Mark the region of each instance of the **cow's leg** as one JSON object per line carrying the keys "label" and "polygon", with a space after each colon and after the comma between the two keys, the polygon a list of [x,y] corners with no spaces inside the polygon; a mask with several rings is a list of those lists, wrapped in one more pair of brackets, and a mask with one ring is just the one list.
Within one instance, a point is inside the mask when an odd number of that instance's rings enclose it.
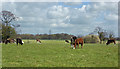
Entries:
{"label": "cow's leg", "polygon": [[73,49],[77,48],[76,47],[76,43],[74,44],[73,42]]}
{"label": "cow's leg", "polygon": [[16,41],[17,47],[18,45],[18,41]]}
{"label": "cow's leg", "polygon": [[71,45],[71,49],[73,47],[72,43]]}
{"label": "cow's leg", "polygon": [[79,47],[79,41],[78,43],[78,49]]}
{"label": "cow's leg", "polygon": [[76,50],[76,44],[78,43],[75,43],[74,47]]}
{"label": "cow's leg", "polygon": [[75,49],[75,45],[74,44],[73,49]]}
{"label": "cow's leg", "polygon": [[115,47],[116,43],[114,40],[114,45]]}
{"label": "cow's leg", "polygon": [[8,42],[4,43],[7,44],[8,44]]}
{"label": "cow's leg", "polygon": [[81,48],[83,48],[83,43],[81,43]]}
{"label": "cow's leg", "polygon": [[116,44],[115,40],[114,43],[115,44]]}
{"label": "cow's leg", "polygon": [[18,43],[17,41],[17,45],[18,47]]}
{"label": "cow's leg", "polygon": [[38,42],[41,44],[41,41]]}
{"label": "cow's leg", "polygon": [[18,43],[22,45],[24,43],[21,41]]}
{"label": "cow's leg", "polygon": [[70,43],[72,49],[74,47],[72,43],[73,42]]}

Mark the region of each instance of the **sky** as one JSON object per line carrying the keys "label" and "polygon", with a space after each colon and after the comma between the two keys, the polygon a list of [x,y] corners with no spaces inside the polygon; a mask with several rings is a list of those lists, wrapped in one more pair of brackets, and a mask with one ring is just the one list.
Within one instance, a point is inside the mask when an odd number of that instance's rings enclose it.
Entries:
{"label": "sky", "polygon": [[21,26],[16,30],[21,34],[49,34],[49,31],[50,29],[52,34],[59,33],[66,33],[74,35],[87,35],[92,32],[93,32],[95,28],[99,26],[100,27],[108,31],[111,31],[115,33],[115,36],[118,36],[118,3],[116,2],[3,2],[2,5],[2,10],[5,10],[10,11],[16,15],[17,16],[22,18],[18,21],[13,21],[10,23],[14,24],[18,24]]}

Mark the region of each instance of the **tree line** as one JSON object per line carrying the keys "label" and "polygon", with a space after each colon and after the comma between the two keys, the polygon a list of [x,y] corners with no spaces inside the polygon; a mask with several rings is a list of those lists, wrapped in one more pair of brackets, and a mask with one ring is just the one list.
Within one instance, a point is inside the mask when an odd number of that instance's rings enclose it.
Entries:
{"label": "tree line", "polygon": [[58,33],[56,34],[35,34],[37,35],[29,34],[17,34],[17,37],[21,37],[23,39],[43,39],[52,40],[53,39],[58,40],[62,40],[69,39],[75,35],[71,35],[64,33]]}

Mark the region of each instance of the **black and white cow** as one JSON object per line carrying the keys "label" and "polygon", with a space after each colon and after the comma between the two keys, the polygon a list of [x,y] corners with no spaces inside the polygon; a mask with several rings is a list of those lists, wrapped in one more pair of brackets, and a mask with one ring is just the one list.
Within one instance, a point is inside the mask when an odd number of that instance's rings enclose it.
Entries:
{"label": "black and white cow", "polygon": [[72,36],[74,37],[71,37],[70,42],[67,40],[65,40],[66,43],[70,43],[71,47],[73,48],[75,44],[75,40],[78,38],[76,36]]}
{"label": "black and white cow", "polygon": [[73,46],[74,48],[75,42],[75,41],[77,38],[78,37],[74,36],[72,37],[71,38],[71,44],[70,42],[72,48]]}
{"label": "black and white cow", "polygon": [[116,43],[115,39],[109,39],[106,44],[107,45],[109,45],[111,43],[117,44]]}
{"label": "black and white cow", "polygon": [[17,38],[16,39],[16,44],[18,45],[19,44],[23,45],[25,43],[21,40],[23,39]]}

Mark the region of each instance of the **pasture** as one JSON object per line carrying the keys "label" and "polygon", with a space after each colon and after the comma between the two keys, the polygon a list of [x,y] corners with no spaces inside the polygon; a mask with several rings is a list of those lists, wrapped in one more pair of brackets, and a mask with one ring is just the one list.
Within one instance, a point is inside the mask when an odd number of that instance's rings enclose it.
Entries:
{"label": "pasture", "polygon": [[111,44],[107,46],[104,44],[84,44],[83,49],[80,48],[82,47],[76,49],[72,49],[70,46],[70,44],[66,43],[62,40],[41,40],[42,44],[36,43],[36,41],[34,40],[29,40],[29,43],[27,43],[27,40],[22,40],[26,43],[25,44],[21,46],[22,45],[17,46],[16,44],[7,44],[9,45],[2,44],[2,67],[117,67],[118,65],[118,43],[117,45]]}

